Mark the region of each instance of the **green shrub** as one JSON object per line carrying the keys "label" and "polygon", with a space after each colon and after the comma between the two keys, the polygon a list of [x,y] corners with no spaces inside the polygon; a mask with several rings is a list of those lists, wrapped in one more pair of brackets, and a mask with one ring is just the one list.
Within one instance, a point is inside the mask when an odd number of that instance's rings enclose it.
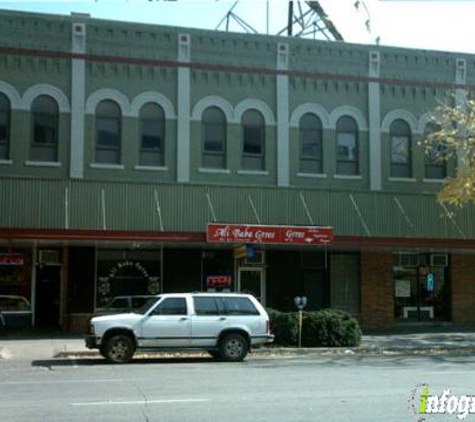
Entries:
{"label": "green shrub", "polygon": [[295,346],[297,343],[298,330],[297,321],[294,313],[288,313],[282,312],[272,309],[267,309],[270,321],[271,331],[275,336],[274,344],[282,346]]}
{"label": "green shrub", "polygon": [[362,332],[357,320],[343,311],[331,309],[325,309],[320,311],[310,312],[305,312],[303,317],[302,338],[302,345],[309,347],[352,347],[360,344]]}

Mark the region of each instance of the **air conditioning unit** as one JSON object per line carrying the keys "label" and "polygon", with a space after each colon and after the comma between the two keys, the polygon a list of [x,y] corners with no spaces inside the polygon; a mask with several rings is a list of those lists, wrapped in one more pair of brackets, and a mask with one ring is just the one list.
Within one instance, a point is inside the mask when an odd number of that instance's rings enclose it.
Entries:
{"label": "air conditioning unit", "polygon": [[407,253],[403,252],[397,254],[397,266],[408,267],[418,267],[419,265],[419,257],[418,253]]}
{"label": "air conditioning unit", "polygon": [[56,265],[60,264],[60,255],[58,250],[40,250],[39,253],[39,263],[44,264],[56,264]]}
{"label": "air conditioning unit", "polygon": [[447,267],[448,265],[448,255],[446,254],[432,254],[431,257],[431,266],[438,267]]}

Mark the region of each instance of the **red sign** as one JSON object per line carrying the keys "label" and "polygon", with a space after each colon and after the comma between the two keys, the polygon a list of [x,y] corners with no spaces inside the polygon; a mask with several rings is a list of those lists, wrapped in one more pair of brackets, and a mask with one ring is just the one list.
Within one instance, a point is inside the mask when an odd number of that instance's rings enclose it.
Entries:
{"label": "red sign", "polygon": [[284,244],[307,245],[324,245],[333,243],[333,227],[303,226],[275,226],[253,225],[219,224],[209,224],[207,228],[207,243],[232,243],[255,244]]}
{"label": "red sign", "polygon": [[24,261],[23,254],[19,253],[14,253],[10,254],[6,253],[1,253],[0,256],[0,266],[19,266],[24,265]]}
{"label": "red sign", "polygon": [[207,287],[230,287],[232,284],[232,280],[231,276],[223,275],[221,276],[208,276],[207,279]]}

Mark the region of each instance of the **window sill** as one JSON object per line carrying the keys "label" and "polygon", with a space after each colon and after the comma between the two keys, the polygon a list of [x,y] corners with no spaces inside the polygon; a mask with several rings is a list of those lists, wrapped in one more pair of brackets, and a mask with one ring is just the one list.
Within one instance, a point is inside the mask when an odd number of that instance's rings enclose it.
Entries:
{"label": "window sill", "polygon": [[351,180],[361,180],[364,178],[360,175],[340,175],[336,174],[332,176],[334,179]]}
{"label": "window sill", "polygon": [[33,161],[25,161],[25,165],[29,166],[46,167],[60,167],[63,165],[59,162]]}
{"label": "window sill", "polygon": [[250,175],[265,176],[269,175],[269,172],[267,171],[255,170],[238,170],[237,174],[238,173],[240,175]]}
{"label": "window sill", "polygon": [[327,178],[327,175],[322,173],[304,173],[298,172],[297,175],[297,177],[308,178]]}
{"label": "window sill", "polygon": [[423,181],[425,183],[444,183],[445,179],[446,178],[442,179],[428,179],[424,178]]}
{"label": "window sill", "polygon": [[223,169],[205,168],[200,168],[199,167],[198,172],[202,173],[206,173],[223,174],[229,174],[232,172],[228,169]]}
{"label": "window sill", "polygon": [[0,165],[9,165],[13,164],[13,161],[12,160],[0,159]]}
{"label": "window sill", "polygon": [[133,167],[135,170],[148,171],[168,171],[168,167],[162,166],[149,166],[137,165]]}
{"label": "window sill", "polygon": [[404,178],[390,177],[388,180],[391,182],[399,182],[412,183],[416,182],[416,179],[414,178]]}
{"label": "window sill", "polygon": [[125,166],[124,165],[116,164],[107,164],[95,163],[91,163],[90,166],[91,168],[98,169],[110,169],[121,170],[125,169]]}

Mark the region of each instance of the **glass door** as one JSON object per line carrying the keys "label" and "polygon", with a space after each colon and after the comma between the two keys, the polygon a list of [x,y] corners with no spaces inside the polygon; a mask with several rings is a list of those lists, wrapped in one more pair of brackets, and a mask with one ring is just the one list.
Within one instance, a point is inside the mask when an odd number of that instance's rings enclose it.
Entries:
{"label": "glass door", "polygon": [[264,269],[256,267],[238,267],[238,290],[239,292],[252,294],[254,296],[265,306],[265,284]]}

